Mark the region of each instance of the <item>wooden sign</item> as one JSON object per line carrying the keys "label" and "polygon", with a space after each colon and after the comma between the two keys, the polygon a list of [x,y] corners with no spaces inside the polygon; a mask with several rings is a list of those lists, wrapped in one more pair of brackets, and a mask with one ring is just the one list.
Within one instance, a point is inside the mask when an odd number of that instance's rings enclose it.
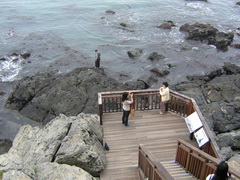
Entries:
{"label": "wooden sign", "polygon": [[200,148],[202,146],[209,141],[209,139],[206,134],[203,128],[200,128],[199,130],[194,133],[195,138]]}
{"label": "wooden sign", "polygon": [[185,121],[189,130],[190,134],[191,133],[195,131],[201,127],[203,126],[201,121],[196,111],[190,115],[189,116],[185,118]]}

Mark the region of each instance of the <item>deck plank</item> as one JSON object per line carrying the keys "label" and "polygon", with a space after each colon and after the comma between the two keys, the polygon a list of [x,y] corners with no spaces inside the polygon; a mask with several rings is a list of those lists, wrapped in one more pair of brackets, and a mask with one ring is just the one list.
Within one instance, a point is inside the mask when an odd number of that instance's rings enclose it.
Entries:
{"label": "deck plank", "polygon": [[140,143],[145,145],[146,148],[156,157],[159,162],[164,161],[174,161],[176,152],[177,143],[177,139],[182,139],[195,146],[197,146],[196,142],[189,140],[189,132],[183,117],[170,112],[168,112],[164,115],[160,115],[157,110],[152,110],[148,111],[136,111],[135,116],[129,116],[129,122],[130,126],[126,127],[121,123],[121,119],[122,113],[119,112],[115,113],[107,113],[103,115],[104,141],[110,146],[110,150],[106,152],[107,160],[107,165],[105,169],[100,175],[101,180],[120,180],[124,179],[135,180],[139,179],[137,171],[138,163],[138,148]]}

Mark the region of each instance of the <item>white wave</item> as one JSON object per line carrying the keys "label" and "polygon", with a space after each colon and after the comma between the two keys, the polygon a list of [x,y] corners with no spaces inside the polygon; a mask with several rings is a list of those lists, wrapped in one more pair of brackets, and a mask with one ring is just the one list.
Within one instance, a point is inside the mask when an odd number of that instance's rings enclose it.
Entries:
{"label": "white wave", "polygon": [[5,82],[10,82],[15,80],[22,68],[21,65],[21,63],[23,59],[19,56],[12,56],[8,57],[3,57],[7,60],[4,60],[0,61],[0,81]]}
{"label": "white wave", "polygon": [[196,10],[196,13],[200,13],[202,15],[212,16],[215,15],[215,12],[211,9],[204,4],[206,3],[200,2],[189,2],[191,3],[187,3],[187,7],[189,7],[193,9],[198,10],[197,12]]}

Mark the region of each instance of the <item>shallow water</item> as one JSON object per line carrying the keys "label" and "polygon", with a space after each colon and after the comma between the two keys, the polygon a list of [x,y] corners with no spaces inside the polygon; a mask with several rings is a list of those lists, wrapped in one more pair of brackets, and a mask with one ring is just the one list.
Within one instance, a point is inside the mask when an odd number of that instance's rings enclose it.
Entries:
{"label": "shallow water", "polygon": [[[87,66],[94,66],[94,50],[99,49],[102,55],[102,59],[101,66],[104,67],[109,74],[119,80],[126,81],[137,78],[142,74],[149,74],[149,69],[156,67],[163,68],[168,63],[172,63],[177,66],[172,71],[172,76],[167,77],[170,82],[174,75],[185,78],[187,68],[187,73],[204,73],[209,70],[222,65],[226,61],[230,61],[234,63],[238,63],[239,57],[239,50],[230,48],[228,52],[223,53],[217,51],[214,47],[203,45],[197,42],[186,42],[183,34],[179,31],[179,27],[186,23],[192,24],[196,22],[207,23],[211,24],[224,32],[236,30],[239,26],[240,12],[240,7],[236,6],[234,1],[224,0],[220,1],[216,0],[212,0],[208,3],[199,1],[169,0],[164,0],[160,1],[154,0],[121,0],[117,2],[109,0],[102,1],[92,0],[73,1],[62,0],[61,2],[46,0],[37,1],[17,0],[8,1],[0,0],[0,21],[1,25],[0,42],[1,46],[0,53],[0,57],[4,57],[14,52],[31,52],[30,63],[21,63],[17,64],[9,61],[7,68],[1,61],[0,78],[3,81],[11,81],[27,75],[31,75],[39,71],[43,71],[54,70],[60,72],[67,72],[76,67]],[[127,55],[127,51],[134,48],[142,48],[144,51],[143,55],[137,60],[130,60]],[[167,58],[161,62],[150,62],[147,58],[152,51],[156,51]],[[163,30],[156,27],[166,20],[172,20],[177,26],[171,30]],[[119,28],[122,21],[128,25],[128,29],[135,32],[127,31]],[[194,50],[182,51],[181,47],[192,47]],[[114,10],[116,14],[108,14],[104,11],[109,10]],[[118,74],[127,74],[128,78],[122,79]],[[239,44],[239,36],[235,34],[235,42]]]}

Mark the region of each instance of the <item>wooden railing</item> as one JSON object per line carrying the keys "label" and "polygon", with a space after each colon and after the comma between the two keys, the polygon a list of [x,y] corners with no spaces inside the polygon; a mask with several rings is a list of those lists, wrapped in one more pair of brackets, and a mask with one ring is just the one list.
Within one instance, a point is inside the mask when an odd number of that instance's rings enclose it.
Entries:
{"label": "wooden railing", "polygon": [[[216,168],[220,161],[220,159],[215,158],[204,152],[186,142],[182,140],[178,140],[178,143],[176,155],[176,162],[180,164],[185,170],[194,176],[201,180],[205,180],[206,177],[210,174],[214,174]],[[229,167],[229,173],[239,179],[240,177],[240,172],[234,170]]]}
{"label": "wooden railing", "polygon": [[[135,95],[133,96],[134,102],[134,107],[136,111],[141,110],[147,110],[160,109],[160,104],[161,100],[159,92],[159,90],[133,90],[135,91],[130,91]],[[122,95],[124,91],[117,91],[113,92],[106,92],[98,93],[99,112],[101,125],[102,123],[102,114],[104,113],[121,112],[122,110],[122,100],[121,102]],[[194,112],[193,105],[190,98],[173,91],[170,91],[171,97],[170,95],[170,100],[168,104],[168,110],[176,113],[183,116],[186,116]]]}
{"label": "wooden railing", "polygon": [[175,180],[163,166],[162,164],[154,160],[156,159],[143,145],[139,145],[139,158],[138,163],[140,179],[142,180],[147,178],[149,180]]}
{"label": "wooden railing", "polygon": [[[181,94],[171,90],[170,93],[170,100],[168,104],[168,110],[184,117],[188,116],[194,112],[198,112],[197,113],[203,125],[204,130],[209,139],[209,141],[201,147],[201,150],[212,156],[216,158],[220,158],[219,148],[215,140],[214,136],[210,130],[197,104],[194,99]],[[161,99],[159,94],[159,90],[135,90],[131,91],[134,95],[134,107],[136,111],[151,110],[156,109],[160,109],[160,105]],[[100,123],[102,126],[102,117],[103,113],[122,112],[122,104],[121,99],[123,91],[117,91],[115,92],[106,92],[98,93],[99,113],[100,119]],[[162,167],[159,164],[157,167],[155,164],[153,170],[155,167],[160,168]],[[191,165],[192,168],[196,168],[198,166]],[[206,171],[207,174],[211,171]],[[155,169],[154,172],[155,174]],[[147,173],[149,172],[144,172]]]}
{"label": "wooden railing", "polygon": [[[216,158],[220,158],[219,148],[215,140],[214,136],[210,130],[197,104],[194,99],[176,92],[174,91],[170,90],[170,100],[168,104],[168,110],[184,117],[189,115],[196,111],[201,120],[203,125],[203,129],[204,129],[210,141],[201,147],[203,151],[207,153]],[[160,104],[161,100],[159,90],[154,90],[148,89],[150,90],[135,90],[131,91],[134,95],[134,105],[135,111],[142,110],[140,111],[147,110],[160,109]],[[100,119],[100,123],[102,126],[102,117],[103,113],[107,113],[120,112],[122,111],[122,104],[121,100],[123,91],[116,91],[114,92],[104,92],[98,93],[99,113]],[[190,138],[193,138],[193,134],[190,134]]]}

